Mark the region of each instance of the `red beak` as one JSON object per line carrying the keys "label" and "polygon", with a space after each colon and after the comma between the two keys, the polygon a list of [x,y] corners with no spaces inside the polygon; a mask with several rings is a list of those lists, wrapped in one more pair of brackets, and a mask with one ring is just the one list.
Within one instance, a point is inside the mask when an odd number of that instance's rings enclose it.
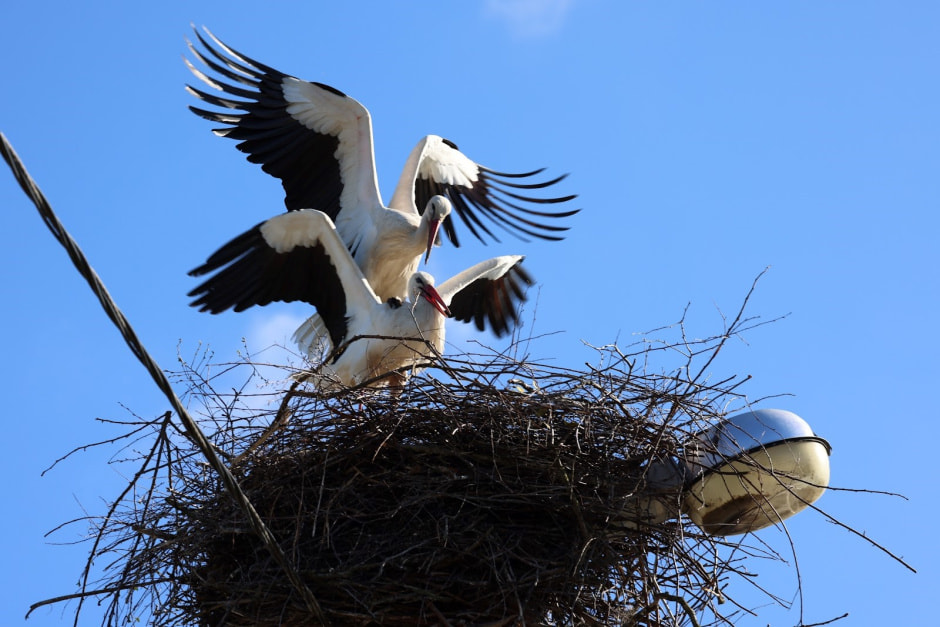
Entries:
{"label": "red beak", "polygon": [[445,317],[452,317],[452,314],[440,295],[434,287],[430,285],[422,287],[422,296],[429,302]]}
{"label": "red beak", "polygon": [[439,220],[436,220],[429,224],[427,245],[426,250],[426,255],[424,261],[427,265],[431,252],[432,248],[436,240],[441,223]]}

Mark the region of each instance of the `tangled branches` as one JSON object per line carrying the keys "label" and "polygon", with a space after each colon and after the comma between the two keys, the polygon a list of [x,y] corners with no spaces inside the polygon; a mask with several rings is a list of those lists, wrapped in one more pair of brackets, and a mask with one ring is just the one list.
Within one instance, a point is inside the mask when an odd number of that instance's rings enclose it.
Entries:
{"label": "tangled branches", "polygon": [[[108,556],[112,564],[101,587],[86,586],[76,597],[106,597],[109,625],[147,616],[154,625],[463,624],[587,624],[664,625],[728,623],[718,606],[728,600],[722,590],[743,560],[735,542],[706,536],[678,515],[679,489],[665,488],[649,472],[654,463],[678,459],[685,436],[724,414],[729,404],[745,405],[736,377],[710,384],[691,364],[704,356],[709,362],[731,334],[754,322],[738,317],[727,334],[694,343],[644,345],[631,354],[612,346],[599,349],[600,364],[581,371],[546,366],[498,354],[448,357],[443,369],[414,379],[398,397],[355,390],[325,398],[298,384],[268,392],[257,386],[263,370],[249,361],[225,366],[221,375],[202,352],[175,377],[186,385],[211,441],[323,612],[317,618],[254,532],[240,509],[183,431],[176,430],[170,416],[137,426],[156,434],[134,478],[98,528],[92,559]],[[652,352],[682,349],[684,366],[669,372],[652,372],[647,365]],[[640,504],[652,498],[675,508],[673,519],[652,524]],[[228,392],[219,382],[242,371],[243,382]]]}

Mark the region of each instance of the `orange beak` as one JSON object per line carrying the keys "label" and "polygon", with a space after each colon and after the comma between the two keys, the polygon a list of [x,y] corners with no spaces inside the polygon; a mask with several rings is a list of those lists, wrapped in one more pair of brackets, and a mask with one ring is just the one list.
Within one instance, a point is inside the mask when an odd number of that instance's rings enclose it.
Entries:
{"label": "orange beak", "polygon": [[428,232],[428,236],[425,259],[423,263],[427,264],[431,253],[432,247],[434,246],[441,223],[440,219],[429,224]]}
{"label": "orange beak", "polygon": [[428,285],[422,288],[422,296],[429,302],[445,317],[452,317],[452,314],[448,307],[438,292],[433,286]]}

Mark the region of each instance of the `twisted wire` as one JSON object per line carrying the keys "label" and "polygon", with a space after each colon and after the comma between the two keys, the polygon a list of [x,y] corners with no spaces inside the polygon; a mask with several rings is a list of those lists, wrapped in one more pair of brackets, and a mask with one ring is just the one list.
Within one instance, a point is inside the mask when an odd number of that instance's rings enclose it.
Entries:
{"label": "twisted wire", "polygon": [[83,252],[62,224],[39,188],[28,172],[4,134],[0,131],[0,151],[24,192],[32,201],[44,222],[56,239],[65,249],[75,267],[92,289],[110,320],[117,327],[131,351],[143,365],[176,412],[187,434],[201,451],[210,465],[219,475],[225,488],[246,515],[253,530],[263,542],[303,599],[308,608],[324,625],[328,622],[316,598],[288,561],[273,535],[252,505],[227,466],[222,461],[198,425],[185,408],[173,390],[163,371],[142,344],[129,322],[111,297],[102,281],[89,263]]}

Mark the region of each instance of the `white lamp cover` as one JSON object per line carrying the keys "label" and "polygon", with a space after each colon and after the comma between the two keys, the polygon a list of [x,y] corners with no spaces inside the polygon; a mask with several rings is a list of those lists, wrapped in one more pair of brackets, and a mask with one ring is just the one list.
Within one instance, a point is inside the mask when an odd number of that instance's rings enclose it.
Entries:
{"label": "white lamp cover", "polygon": [[722,536],[746,533],[778,523],[806,508],[824,493],[830,478],[829,455],[831,448],[827,442],[814,434],[806,421],[788,410],[760,409],[730,417],[697,434],[686,445],[685,460],[692,479],[682,509],[705,533]]}

